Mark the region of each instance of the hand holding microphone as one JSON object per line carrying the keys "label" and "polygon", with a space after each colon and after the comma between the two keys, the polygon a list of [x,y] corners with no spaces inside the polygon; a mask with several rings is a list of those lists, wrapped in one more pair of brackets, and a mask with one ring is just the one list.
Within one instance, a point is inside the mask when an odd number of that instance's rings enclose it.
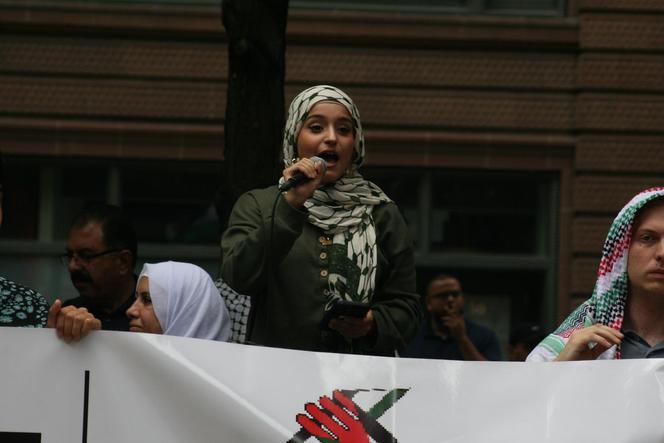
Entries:
{"label": "hand holding microphone", "polygon": [[284,170],[283,175],[285,180],[279,187],[280,192],[290,191],[285,194],[285,198],[292,207],[301,208],[306,200],[312,196],[314,192],[320,185],[327,169],[327,164],[322,158],[315,156],[310,158],[301,160]]}
{"label": "hand holding microphone", "polygon": [[[307,176],[303,171],[299,171],[295,173],[282,184],[278,187],[280,192],[285,192],[299,185],[304,182],[311,180],[317,176],[311,177]],[[318,174],[323,175],[326,173],[327,165],[325,161],[322,158],[314,156],[309,159],[314,163],[314,167],[318,166]],[[300,163],[299,161],[296,165]]]}

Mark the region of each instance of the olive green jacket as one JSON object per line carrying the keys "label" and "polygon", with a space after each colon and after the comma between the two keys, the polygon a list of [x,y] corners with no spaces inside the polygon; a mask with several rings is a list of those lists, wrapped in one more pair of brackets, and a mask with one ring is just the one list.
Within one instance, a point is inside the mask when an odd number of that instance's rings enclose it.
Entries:
{"label": "olive green jacket", "polygon": [[[321,330],[320,325],[327,299],[327,278],[328,240],[322,230],[307,222],[307,213],[296,209],[288,204],[274,187],[250,191],[239,198],[231,214],[228,228],[222,238],[223,262],[221,268],[222,278],[236,291],[251,296],[254,315],[250,337],[253,342],[263,345],[315,351],[346,352],[381,355],[394,355],[394,351],[403,349],[417,331],[422,317],[420,298],[416,291],[414,255],[409,231],[396,205],[392,202],[374,207],[373,216],[375,224],[378,249],[375,292],[371,302],[377,331],[372,336],[349,341],[336,332]],[[273,205],[278,197],[274,226],[270,224]]]}

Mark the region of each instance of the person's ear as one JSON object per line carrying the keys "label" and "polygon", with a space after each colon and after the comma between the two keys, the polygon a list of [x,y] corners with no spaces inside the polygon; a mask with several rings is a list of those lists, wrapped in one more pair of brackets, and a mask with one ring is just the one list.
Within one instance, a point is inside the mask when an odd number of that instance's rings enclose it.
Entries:
{"label": "person's ear", "polygon": [[130,250],[124,249],[126,250],[121,250],[118,254],[118,269],[122,274],[133,273],[133,269],[132,265],[133,259],[133,255]]}

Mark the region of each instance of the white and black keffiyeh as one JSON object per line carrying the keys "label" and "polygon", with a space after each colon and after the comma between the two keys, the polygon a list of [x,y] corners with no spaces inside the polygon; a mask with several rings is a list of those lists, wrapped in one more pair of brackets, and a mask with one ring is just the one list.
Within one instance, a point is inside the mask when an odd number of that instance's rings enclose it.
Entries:
{"label": "white and black keffiyeh", "polygon": [[227,308],[231,322],[231,342],[240,343],[245,343],[247,336],[247,329],[249,321],[251,306],[251,300],[249,296],[238,293],[225,283],[223,279],[219,278],[214,282]]}
{"label": "white and black keffiyeh", "polygon": [[351,116],[354,128],[354,150],[349,169],[344,177],[315,191],[314,195],[304,205],[308,212],[308,221],[333,237],[329,255],[329,267],[328,282],[330,295],[327,305],[327,309],[336,300],[341,299],[368,303],[373,297],[377,264],[377,254],[376,233],[372,214],[374,206],[391,201],[380,188],[360,175],[357,170],[364,161],[365,151],[363,133],[358,109],[347,94],[335,87],[326,85],[318,85],[305,90],[295,97],[290,105],[283,140],[283,157],[286,166],[290,165],[297,152],[296,140],[303,124],[314,104],[323,101],[334,101],[344,106]]}

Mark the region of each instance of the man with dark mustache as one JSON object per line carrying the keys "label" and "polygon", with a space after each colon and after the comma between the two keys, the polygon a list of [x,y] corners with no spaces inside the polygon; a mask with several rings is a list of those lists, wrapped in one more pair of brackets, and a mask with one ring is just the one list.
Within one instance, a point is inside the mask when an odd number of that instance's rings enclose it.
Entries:
{"label": "man with dark mustache", "polygon": [[[125,312],[133,303],[136,284],[136,278],[133,271],[136,263],[137,251],[137,243],[135,231],[131,222],[119,207],[106,204],[98,204],[85,209],[75,217],[70,230],[65,253],[61,257],[63,262],[67,267],[73,284],[79,292],[79,297],[65,301],[62,306],[63,311],[69,306],[86,309],[102,322],[102,330],[129,330],[129,320]],[[52,309],[61,310],[57,300]]]}

